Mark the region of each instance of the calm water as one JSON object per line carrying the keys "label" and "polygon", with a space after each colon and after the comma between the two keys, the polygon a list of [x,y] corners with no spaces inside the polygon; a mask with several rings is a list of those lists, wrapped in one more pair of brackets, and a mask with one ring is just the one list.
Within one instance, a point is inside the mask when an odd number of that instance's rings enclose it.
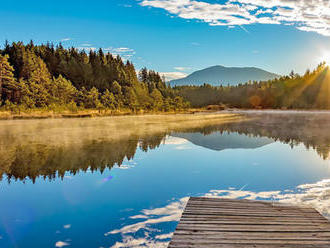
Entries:
{"label": "calm water", "polygon": [[189,196],[203,196],[258,199],[298,204],[309,204],[330,218],[330,163],[328,159],[330,148],[330,113],[287,113],[259,114],[249,113],[247,117],[213,115],[124,117],[72,120],[0,121],[0,247],[165,247],[169,241],[186,202]]}

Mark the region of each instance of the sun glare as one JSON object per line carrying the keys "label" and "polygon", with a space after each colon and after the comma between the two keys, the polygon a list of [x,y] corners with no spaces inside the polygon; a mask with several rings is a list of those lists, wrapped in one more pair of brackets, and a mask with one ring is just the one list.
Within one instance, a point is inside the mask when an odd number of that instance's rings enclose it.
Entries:
{"label": "sun glare", "polygon": [[321,61],[327,63],[325,64],[330,65],[330,51],[325,51],[327,52],[324,52],[321,58]]}

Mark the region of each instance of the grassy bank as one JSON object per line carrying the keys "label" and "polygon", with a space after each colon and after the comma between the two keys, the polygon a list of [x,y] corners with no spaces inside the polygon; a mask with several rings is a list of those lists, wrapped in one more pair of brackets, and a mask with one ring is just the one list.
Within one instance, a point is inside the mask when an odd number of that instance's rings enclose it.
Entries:
{"label": "grassy bank", "polygon": [[180,110],[164,112],[160,111],[144,111],[146,110],[135,111],[135,112],[127,109],[115,110],[108,110],[86,109],[78,110],[73,112],[68,110],[58,111],[54,111],[46,109],[34,109],[17,112],[10,111],[6,110],[0,110],[0,120],[25,119],[36,119],[59,118],[83,118],[98,117],[113,116],[132,115],[155,114],[162,114],[166,115],[175,114],[191,114],[203,112],[215,112],[208,110],[202,108],[196,109],[191,108],[189,109]]}

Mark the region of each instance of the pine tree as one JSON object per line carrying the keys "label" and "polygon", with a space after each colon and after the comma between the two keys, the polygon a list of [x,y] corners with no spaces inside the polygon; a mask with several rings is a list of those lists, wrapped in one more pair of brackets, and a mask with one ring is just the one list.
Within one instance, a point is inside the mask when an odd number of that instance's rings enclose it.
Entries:
{"label": "pine tree", "polygon": [[111,90],[113,93],[113,94],[120,95],[122,94],[122,90],[120,84],[116,81],[115,81],[112,83]]}
{"label": "pine tree", "polygon": [[107,108],[112,110],[117,108],[118,107],[118,103],[117,103],[115,98],[113,94],[114,93],[111,93],[108,89],[102,94],[101,99],[101,103]]}
{"label": "pine tree", "polygon": [[[75,48],[66,49],[60,44],[56,47],[52,44],[48,43],[44,45],[36,45],[32,42],[26,45],[22,42],[15,42],[10,45],[6,43],[4,49],[0,50],[0,54],[8,54],[6,60],[12,67],[7,71],[11,72],[11,83],[5,84],[3,77],[0,81],[0,91],[2,100],[8,100],[13,103],[23,105],[29,108],[36,107],[45,107],[57,105],[69,106],[78,105],[79,107],[100,108],[103,102],[108,108],[113,108],[112,104],[107,105],[106,102],[113,102],[116,108],[126,107],[135,110],[141,107],[150,110],[154,103],[161,102],[163,97],[170,97],[172,100],[175,94],[171,88],[166,86],[157,72],[143,68],[139,74],[140,80],[138,78],[133,64],[129,60],[124,63],[119,55],[115,56],[103,53],[102,48],[97,52],[91,51],[87,55],[85,51],[80,51]],[[154,108],[162,108],[158,106]],[[4,60],[2,57],[2,64]]]}
{"label": "pine tree", "polygon": [[60,104],[68,104],[75,100],[77,94],[77,90],[72,84],[69,80],[65,79],[61,74],[58,78],[54,78],[51,83],[50,88],[50,92],[54,102],[56,102]]}
{"label": "pine tree", "polygon": [[6,100],[7,99],[11,99],[12,97],[13,92],[12,91],[13,87],[16,83],[16,81],[13,74],[14,70],[12,66],[9,64],[8,59],[8,55],[2,56],[0,53],[0,99]]}
{"label": "pine tree", "polygon": [[163,98],[161,93],[158,89],[154,89],[151,94],[151,96],[153,99],[153,105],[154,109],[160,109],[162,107],[163,103]]}
{"label": "pine tree", "polygon": [[87,94],[86,98],[86,102],[85,107],[88,108],[98,108],[101,104],[100,100],[99,99],[99,92],[94,86]]}
{"label": "pine tree", "polygon": [[139,77],[140,81],[144,82],[145,83],[147,82],[148,78],[148,72],[146,68],[142,68],[139,73]]}
{"label": "pine tree", "polygon": [[124,101],[125,105],[131,109],[131,110],[136,111],[138,107],[139,106],[138,101],[136,94],[132,88],[130,87],[125,87],[123,91],[124,91]]}

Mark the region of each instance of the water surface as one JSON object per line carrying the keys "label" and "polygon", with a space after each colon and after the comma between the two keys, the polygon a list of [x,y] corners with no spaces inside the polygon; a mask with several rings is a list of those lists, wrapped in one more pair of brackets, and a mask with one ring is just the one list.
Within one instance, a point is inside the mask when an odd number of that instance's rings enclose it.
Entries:
{"label": "water surface", "polygon": [[0,247],[166,247],[189,196],[227,197],[279,201],[292,204],[308,204],[318,209],[325,217],[330,217],[330,166],[329,162],[330,140],[330,113],[287,113],[279,112],[262,114],[252,112],[243,117],[235,115],[147,116],[62,120],[0,121]]}

